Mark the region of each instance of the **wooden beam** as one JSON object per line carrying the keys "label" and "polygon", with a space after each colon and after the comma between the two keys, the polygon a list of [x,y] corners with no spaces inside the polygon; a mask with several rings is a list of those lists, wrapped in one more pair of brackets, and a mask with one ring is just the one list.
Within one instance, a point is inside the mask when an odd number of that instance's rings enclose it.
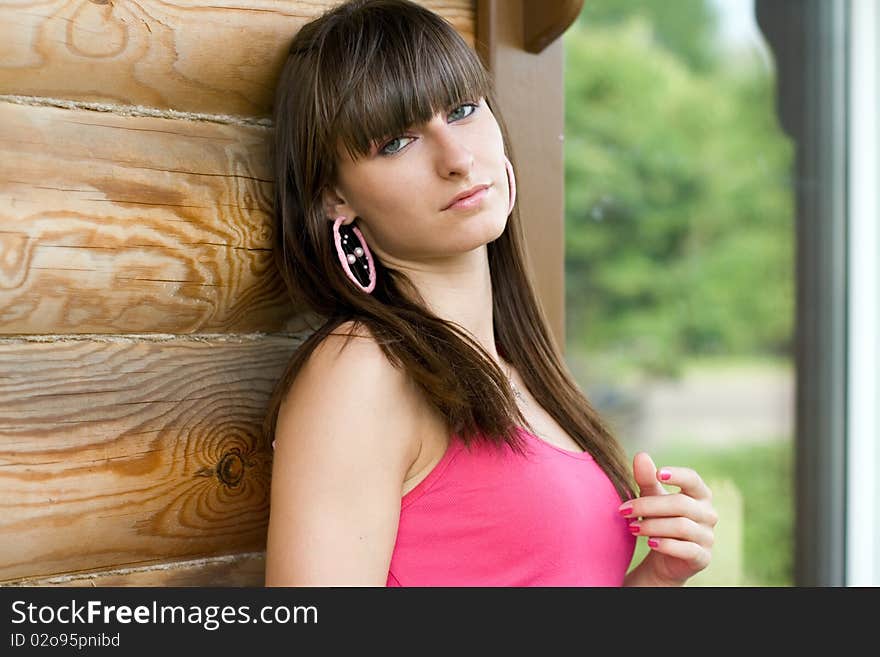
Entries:
{"label": "wooden beam", "polygon": [[[255,117],[270,117],[275,85],[293,36],[303,25],[337,4],[337,0],[310,1],[242,0],[219,3],[165,2],[161,0],[140,0],[136,2],[69,2],[65,0],[47,0],[27,2],[0,3],[0,40],[3,64],[0,68],[0,93],[65,99],[114,106],[134,105],[188,112]],[[469,43],[473,40],[474,0],[420,0],[422,4],[448,19]]]}
{"label": "wooden beam", "polygon": [[538,295],[560,351],[564,353],[565,342],[564,251],[564,171],[563,152],[564,106],[563,53],[561,40],[557,39],[535,54],[524,49],[524,0],[477,0],[477,52],[493,76],[499,101],[512,143],[511,148],[517,176],[517,199],[526,239],[526,248]]}
{"label": "wooden beam", "polygon": [[524,49],[528,52],[536,54],[541,52],[551,43],[561,36],[564,32],[577,18],[582,10],[583,0],[523,0]]}
{"label": "wooden beam", "polygon": [[0,102],[0,334],[260,332],[278,331],[296,314],[274,265],[271,252],[273,182],[267,152],[270,130],[261,127],[121,115],[114,113]]}
{"label": "wooden beam", "polygon": [[191,560],[154,563],[138,567],[109,569],[89,572],[77,572],[50,578],[30,578],[9,582],[4,585],[27,587],[213,587],[263,587],[265,583],[265,551],[241,553]]}
{"label": "wooden beam", "polygon": [[86,339],[52,342],[0,339],[0,543],[0,581],[109,568],[134,567],[158,561],[264,550],[268,518],[271,449],[262,444],[260,432],[270,395],[301,339],[272,336],[240,338],[149,340],[115,337],[102,341]]}

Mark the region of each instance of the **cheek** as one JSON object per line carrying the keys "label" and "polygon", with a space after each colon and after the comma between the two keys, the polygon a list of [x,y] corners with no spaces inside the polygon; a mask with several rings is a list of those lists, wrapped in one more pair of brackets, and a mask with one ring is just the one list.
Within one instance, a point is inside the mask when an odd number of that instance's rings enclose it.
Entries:
{"label": "cheek", "polygon": [[425,220],[425,199],[419,199],[411,190],[420,187],[404,179],[397,178],[394,183],[377,182],[373,192],[363,196],[358,213],[369,226],[370,240],[383,251],[394,254],[400,254],[409,250],[412,245],[422,243],[425,239],[425,234],[428,229]]}
{"label": "cheek", "polygon": [[370,202],[364,209],[364,216],[370,223],[379,242],[391,250],[422,240],[425,225],[426,199],[412,191],[421,187],[413,181],[398,177],[392,182],[385,181],[378,183],[375,189],[380,191],[371,195]]}
{"label": "cheek", "polygon": [[419,181],[421,163],[413,162],[409,164],[397,163],[393,166],[385,166],[378,170],[367,170],[360,175],[354,194],[358,201],[359,209],[369,216],[391,211],[410,210],[415,195],[413,190],[424,188],[424,182]]}
{"label": "cheek", "polygon": [[479,129],[483,138],[482,143],[487,152],[504,152],[503,136],[499,125],[492,115],[485,117],[484,121],[479,124]]}

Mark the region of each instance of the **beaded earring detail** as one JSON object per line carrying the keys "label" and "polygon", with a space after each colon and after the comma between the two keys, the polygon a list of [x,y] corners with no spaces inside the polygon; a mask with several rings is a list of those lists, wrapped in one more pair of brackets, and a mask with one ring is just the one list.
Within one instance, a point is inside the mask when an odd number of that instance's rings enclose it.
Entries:
{"label": "beaded earring detail", "polygon": [[[363,292],[370,293],[375,289],[376,277],[375,267],[372,255],[360,230],[355,226],[343,226],[344,216],[340,216],[335,219],[333,230],[335,247],[341,264],[349,279],[353,281]],[[356,239],[360,243],[360,247],[356,245]]]}

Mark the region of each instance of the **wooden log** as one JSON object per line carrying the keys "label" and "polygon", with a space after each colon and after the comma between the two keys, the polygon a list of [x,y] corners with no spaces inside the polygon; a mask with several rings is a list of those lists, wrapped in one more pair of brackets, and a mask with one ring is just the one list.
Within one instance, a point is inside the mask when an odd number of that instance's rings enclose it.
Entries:
{"label": "wooden log", "polygon": [[261,550],[265,548],[272,450],[263,445],[259,431],[271,392],[302,336],[266,336],[255,339],[230,337],[212,339],[135,340],[120,338],[44,341],[0,339],[0,581],[107,568],[131,567],[161,561]]}
{"label": "wooden log", "polygon": [[81,573],[73,573],[57,577],[28,579],[6,583],[5,586],[35,587],[122,587],[130,586],[145,587],[263,587],[265,583],[265,552],[254,552],[175,562],[165,562],[134,568],[127,568]]}
{"label": "wooden log", "polygon": [[271,255],[273,188],[267,147],[269,129],[205,122],[122,116],[117,114],[0,103],[0,334],[79,333],[162,333],[278,331],[295,314]]}
{"label": "wooden log", "polygon": [[[187,0],[132,0],[118,3],[108,0],[18,0],[0,5],[0,94],[50,97],[113,105],[135,105],[189,112],[243,116],[270,116],[275,84],[291,40],[301,26],[338,3],[332,0],[309,2],[269,0],[243,0],[201,4]],[[474,41],[474,0],[425,0],[418,2],[447,18],[471,45]]]}

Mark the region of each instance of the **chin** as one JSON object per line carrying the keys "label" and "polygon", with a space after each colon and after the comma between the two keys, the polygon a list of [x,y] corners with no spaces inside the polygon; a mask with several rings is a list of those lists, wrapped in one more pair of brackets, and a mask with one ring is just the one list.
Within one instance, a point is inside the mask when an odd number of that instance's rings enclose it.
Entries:
{"label": "chin", "polygon": [[503,234],[507,226],[507,217],[502,216],[499,220],[498,215],[492,212],[485,212],[479,217],[479,221],[474,221],[471,225],[473,231],[468,230],[468,235],[471,249],[478,248],[494,241]]}
{"label": "chin", "polygon": [[508,218],[501,209],[490,207],[483,208],[478,211],[459,214],[443,220],[436,230],[440,233],[445,233],[458,248],[457,250],[468,251],[491,242],[498,238],[503,233],[507,226]]}
{"label": "chin", "polygon": [[493,222],[492,233],[491,237],[488,241],[490,242],[495,240],[503,234],[507,227],[508,221],[508,216],[503,216],[499,219]]}

